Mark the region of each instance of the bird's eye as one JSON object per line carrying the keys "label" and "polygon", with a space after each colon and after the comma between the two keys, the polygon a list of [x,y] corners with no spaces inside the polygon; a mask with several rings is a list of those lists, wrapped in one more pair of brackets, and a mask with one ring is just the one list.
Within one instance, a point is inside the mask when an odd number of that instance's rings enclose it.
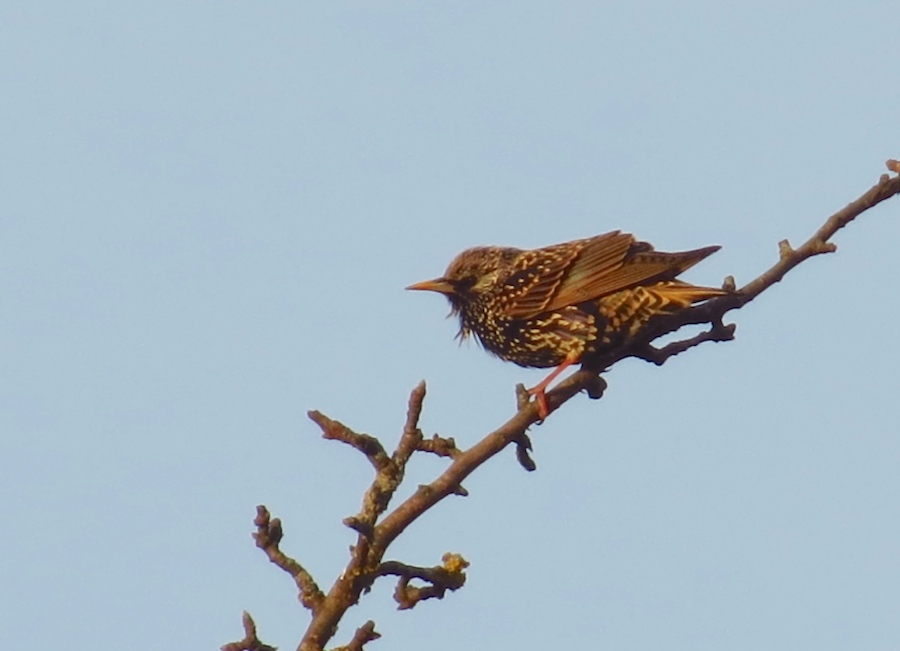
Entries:
{"label": "bird's eye", "polygon": [[473,276],[466,276],[461,278],[455,282],[456,290],[459,292],[465,292],[471,290],[477,282],[477,278]]}

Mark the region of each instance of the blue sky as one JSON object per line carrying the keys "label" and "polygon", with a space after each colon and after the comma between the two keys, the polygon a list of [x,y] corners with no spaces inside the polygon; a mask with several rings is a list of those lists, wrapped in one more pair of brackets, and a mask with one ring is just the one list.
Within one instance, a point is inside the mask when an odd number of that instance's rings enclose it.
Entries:
{"label": "blue sky", "polygon": [[[326,586],[342,570],[352,536],[339,520],[356,512],[371,471],[360,455],[322,439],[304,412],[314,408],[393,444],[402,428],[408,391],[423,377],[430,387],[421,427],[469,445],[512,415],[516,382],[536,383],[543,374],[491,359],[474,345],[457,346],[441,297],[403,292],[409,283],[439,275],[456,252],[478,243],[533,247],[623,228],[667,251],[719,243],[724,249],[689,273],[689,280],[716,285],[728,273],[745,283],[776,260],[778,239],[804,240],[824,219],[875,183],[888,157],[899,157],[896,3],[469,3],[20,2],[0,5],[0,520],[0,616],[8,648],[128,649],[212,648],[240,636],[240,611],[251,611],[266,642],[293,649],[307,621],[288,578],[270,566],[249,537],[255,504],[264,503],[285,522],[285,546]],[[573,645],[620,649],[883,649],[900,645],[900,433],[896,424],[899,204],[895,198],[837,236],[838,254],[811,260],[734,317],[737,341],[700,347],[660,368],[634,360],[613,369],[603,401],[576,398],[533,433],[538,472],[524,473],[510,451],[493,460],[466,483],[471,495],[438,506],[399,540],[389,557],[430,566],[451,550],[471,560],[468,585],[446,599],[396,613],[385,582],[350,613],[335,645],[370,617],[384,636],[372,649],[544,648]],[[434,478],[444,463],[424,457],[410,467],[409,487]]]}

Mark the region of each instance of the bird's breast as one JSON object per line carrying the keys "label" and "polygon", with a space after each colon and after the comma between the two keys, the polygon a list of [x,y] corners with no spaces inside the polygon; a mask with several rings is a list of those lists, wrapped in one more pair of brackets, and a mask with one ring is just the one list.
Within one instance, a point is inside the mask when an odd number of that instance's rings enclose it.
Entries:
{"label": "bird's breast", "polygon": [[580,357],[597,337],[596,315],[575,306],[570,306],[558,311],[543,313],[528,319],[509,319],[500,317],[490,310],[484,311],[480,317],[465,325],[478,337],[485,349],[501,358],[522,366],[544,368],[560,365],[572,352]]}

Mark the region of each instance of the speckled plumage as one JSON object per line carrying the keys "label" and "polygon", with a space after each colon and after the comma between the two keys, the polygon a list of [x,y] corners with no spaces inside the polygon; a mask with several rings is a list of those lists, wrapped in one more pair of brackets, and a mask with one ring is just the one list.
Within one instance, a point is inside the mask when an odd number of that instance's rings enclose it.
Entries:
{"label": "speckled plumage", "polygon": [[695,286],[676,280],[677,276],[718,249],[717,245],[680,253],[655,252],[650,244],[636,241],[632,235],[614,232],[534,250],[496,247],[476,247],[462,252],[451,263],[442,277],[413,285],[408,288],[435,291],[446,295],[460,321],[460,336],[474,335],[490,353],[525,367],[561,367],[533,390],[546,411],[542,390],[566,366],[617,348],[632,339],[654,316],[669,314],[727,292],[719,289]]}

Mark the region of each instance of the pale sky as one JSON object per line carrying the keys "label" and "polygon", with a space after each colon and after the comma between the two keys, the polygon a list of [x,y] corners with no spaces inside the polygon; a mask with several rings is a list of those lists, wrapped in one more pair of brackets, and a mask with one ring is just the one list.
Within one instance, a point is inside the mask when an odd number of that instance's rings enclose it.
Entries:
{"label": "pale sky", "polygon": [[[513,414],[515,383],[535,384],[545,373],[500,362],[473,345],[457,346],[442,297],[404,292],[405,285],[439,275],[457,252],[473,245],[541,246],[622,228],[666,251],[723,245],[686,278],[714,285],[731,273],[743,284],[775,262],[779,239],[805,240],[827,216],[867,190],[900,153],[897,1],[711,3],[475,2],[4,2],[0,5],[0,596],[4,647],[11,649],[212,649],[241,636],[240,611],[252,612],[265,642],[294,649],[308,620],[289,578],[269,564],[250,538],[255,505],[264,502],[285,524],[284,546],[326,586],[341,572],[354,536],[340,520],[357,512],[371,469],[358,453],[322,439],[305,412],[313,408],[394,445],[402,427],[409,390],[423,377],[429,384],[421,426],[469,446]],[[447,550],[470,560],[468,585],[443,599],[397,613],[387,579],[348,614],[335,646],[371,617],[384,637],[368,649],[540,649],[570,647],[626,650],[897,649],[900,643],[900,429],[897,424],[900,198],[863,216],[837,237],[838,253],[809,261],[731,320],[738,324],[736,342],[705,345],[659,368],[634,360],[613,369],[603,401],[577,397],[532,432],[538,471],[525,473],[508,450],[465,483],[471,495],[442,503],[400,538],[387,557],[419,565],[436,565]],[[412,462],[407,492],[437,476],[446,463],[425,456]]]}

